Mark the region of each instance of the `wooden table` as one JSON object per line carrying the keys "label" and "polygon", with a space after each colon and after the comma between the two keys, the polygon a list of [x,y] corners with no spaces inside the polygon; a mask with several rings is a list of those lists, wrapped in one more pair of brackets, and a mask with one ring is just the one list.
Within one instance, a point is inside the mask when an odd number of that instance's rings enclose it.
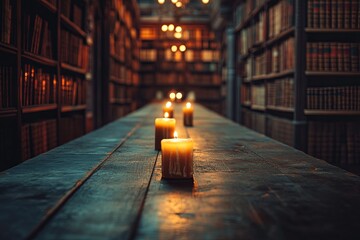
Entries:
{"label": "wooden table", "polygon": [[356,176],[236,124],[198,105],[195,106],[195,127],[183,128],[181,106],[175,106],[175,115],[180,136],[189,136],[195,140],[194,161],[194,182],[169,182],[161,179],[161,154],[154,150],[154,118],[162,115],[160,104],[152,104],[87,135],[23,163],[0,174],[0,239],[20,239],[25,238],[48,239],[360,239],[360,178]]}

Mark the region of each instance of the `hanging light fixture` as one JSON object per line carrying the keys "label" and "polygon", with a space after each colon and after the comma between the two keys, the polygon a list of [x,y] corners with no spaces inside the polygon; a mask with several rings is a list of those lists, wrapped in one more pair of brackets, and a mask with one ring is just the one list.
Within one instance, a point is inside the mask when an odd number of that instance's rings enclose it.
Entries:
{"label": "hanging light fixture", "polygon": [[175,32],[174,35],[175,38],[180,39],[182,37],[182,33],[180,32]]}
{"label": "hanging light fixture", "polygon": [[180,45],[179,48],[180,51],[182,52],[186,51],[186,46],[184,45]]}
{"label": "hanging light fixture", "polygon": [[177,26],[175,29],[176,32],[181,32],[182,31],[182,27],[181,26]]}
{"label": "hanging light fixture", "polygon": [[182,2],[176,2],[175,6],[176,4],[176,8],[177,6],[178,8],[182,7]]}
{"label": "hanging light fixture", "polygon": [[168,29],[169,31],[173,31],[175,27],[173,26],[175,25],[172,24],[168,25]]}
{"label": "hanging light fixture", "polygon": [[165,25],[162,25],[161,29],[164,33],[165,32],[168,30],[168,26],[164,24]]}
{"label": "hanging light fixture", "polygon": [[160,4],[164,4],[165,2],[165,0],[158,0],[159,5]]}
{"label": "hanging light fixture", "polygon": [[201,1],[205,4],[208,4],[209,2],[209,0],[203,0]]}
{"label": "hanging light fixture", "polygon": [[176,52],[177,50],[177,46],[176,45],[172,45],[171,50],[172,52]]}

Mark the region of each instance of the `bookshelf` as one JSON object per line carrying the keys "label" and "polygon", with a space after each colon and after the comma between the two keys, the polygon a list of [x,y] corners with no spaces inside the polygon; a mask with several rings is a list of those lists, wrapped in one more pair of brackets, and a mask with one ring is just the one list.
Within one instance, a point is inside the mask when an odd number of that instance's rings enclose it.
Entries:
{"label": "bookshelf", "polygon": [[108,39],[107,45],[110,47],[104,51],[104,58],[108,59],[109,63],[109,68],[104,70],[104,79],[108,79],[107,87],[108,93],[104,103],[109,105],[108,109],[105,113],[105,123],[122,117],[138,108],[138,94],[137,96],[139,81],[139,69],[140,65],[139,60],[140,43],[139,38],[139,9],[136,1],[126,1],[114,0],[108,10],[109,16],[108,22],[110,27],[107,32],[105,39]]}
{"label": "bookshelf", "polygon": [[87,2],[83,0],[38,0],[34,1],[12,0],[5,0],[0,3],[1,18],[0,37],[0,54],[3,56],[0,61],[0,91],[1,95],[0,110],[0,151],[1,155],[0,170],[8,168],[66,142],[85,133],[86,88],[84,83],[85,75],[88,70],[89,50],[86,40],[86,26]]}
{"label": "bookshelf", "polygon": [[360,72],[360,50],[358,41],[360,34],[360,5],[358,1],[290,0],[252,0],[233,1],[233,22],[235,26],[237,77],[241,80],[240,91],[240,122],[246,126],[319,158],[349,170],[358,168],[360,164],[360,150],[359,132],[355,129],[360,129],[359,119],[359,92],[360,84],[358,80]]}
{"label": "bookshelf", "polygon": [[[154,100],[157,92],[161,93],[163,97],[167,98],[169,93],[176,90],[183,93],[184,99],[190,91],[195,92],[196,101],[213,110],[219,113],[223,113],[225,97],[222,92],[222,81],[219,72],[220,46],[211,30],[209,25],[202,23],[180,23],[174,25],[182,27],[182,37],[178,39],[173,36],[173,32],[169,31],[165,32],[161,30],[162,25],[168,25],[172,23],[168,22],[156,23],[143,21],[141,24],[140,35],[141,42],[140,61],[140,69],[141,83],[139,88],[142,105]],[[185,44],[186,50],[180,52],[179,47]],[[172,51],[172,46],[176,46],[176,50]]]}

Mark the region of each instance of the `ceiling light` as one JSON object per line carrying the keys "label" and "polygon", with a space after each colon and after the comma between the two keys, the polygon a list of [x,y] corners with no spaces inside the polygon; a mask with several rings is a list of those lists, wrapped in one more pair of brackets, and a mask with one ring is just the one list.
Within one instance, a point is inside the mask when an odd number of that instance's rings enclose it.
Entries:
{"label": "ceiling light", "polygon": [[178,0],[171,0],[171,2],[175,4],[176,2],[177,4]]}
{"label": "ceiling light", "polygon": [[176,8],[177,6],[178,8],[182,7],[182,3],[180,2],[176,2],[175,6],[176,4]]}
{"label": "ceiling light", "polygon": [[168,26],[168,30],[171,31],[173,31],[175,27],[173,26],[175,25],[171,24]]}
{"label": "ceiling light", "polygon": [[165,25],[162,25],[161,29],[164,33],[165,32],[168,30],[168,26],[164,24]]}
{"label": "ceiling light", "polygon": [[186,46],[185,45],[181,45],[179,48],[180,51],[183,52],[186,50]]}
{"label": "ceiling light", "polygon": [[181,38],[182,36],[183,35],[179,32],[175,32],[174,35],[175,38]]}
{"label": "ceiling light", "polygon": [[160,4],[164,4],[165,0],[158,0],[159,5]]}
{"label": "ceiling light", "polygon": [[177,50],[177,46],[173,45],[172,44],[171,50],[172,52],[176,52]]}
{"label": "ceiling light", "polygon": [[209,2],[209,0],[203,0],[201,1],[205,4],[208,4]]}
{"label": "ceiling light", "polygon": [[181,26],[177,26],[175,29],[176,32],[181,32],[182,31],[182,27]]}

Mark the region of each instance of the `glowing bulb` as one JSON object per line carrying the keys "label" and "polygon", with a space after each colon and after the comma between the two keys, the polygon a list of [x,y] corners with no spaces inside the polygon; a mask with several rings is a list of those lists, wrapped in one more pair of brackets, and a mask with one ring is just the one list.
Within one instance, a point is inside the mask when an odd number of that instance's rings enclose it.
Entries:
{"label": "glowing bulb", "polygon": [[172,104],[169,100],[166,104],[166,108],[170,108]]}
{"label": "glowing bulb", "polygon": [[172,53],[173,52],[176,52],[177,50],[177,46],[173,45],[171,48]]}
{"label": "glowing bulb", "polygon": [[160,4],[164,4],[165,0],[158,0],[159,5]]}
{"label": "glowing bulb", "polygon": [[168,26],[164,24],[163,26],[162,24],[161,30],[164,32],[168,30]]}
{"label": "glowing bulb", "polygon": [[183,93],[179,92],[176,94],[176,98],[180,100],[181,98],[182,100],[182,94]]}
{"label": "glowing bulb", "polygon": [[205,4],[208,4],[209,2],[209,0],[203,0],[201,1]]}
{"label": "glowing bulb", "polygon": [[181,45],[179,48],[180,51],[183,52],[186,50],[186,46],[185,45]]}
{"label": "glowing bulb", "polygon": [[167,112],[164,113],[164,118],[169,118],[169,113]]}
{"label": "glowing bulb", "polygon": [[178,0],[171,0],[171,2],[175,4],[176,2],[177,4]]}
{"label": "glowing bulb", "polygon": [[176,32],[181,32],[182,31],[182,27],[181,26],[177,26],[175,29]]}
{"label": "glowing bulb", "polygon": [[174,33],[174,37],[177,38],[181,38],[182,36],[183,35],[179,32],[175,32],[177,33]]}
{"label": "glowing bulb", "polygon": [[177,6],[178,8],[182,7],[182,3],[180,2],[176,2],[175,6],[176,4],[176,8]]}
{"label": "glowing bulb", "polygon": [[168,30],[171,31],[173,31],[175,27],[173,26],[175,25],[171,24],[168,26]]}
{"label": "glowing bulb", "polygon": [[172,92],[172,94],[171,92],[169,96],[171,100],[174,100],[175,98],[175,93]]}
{"label": "glowing bulb", "polygon": [[186,108],[190,108],[191,107],[191,103],[189,102],[186,103]]}
{"label": "glowing bulb", "polygon": [[178,138],[178,134],[177,131],[174,131],[174,138],[177,139]]}

